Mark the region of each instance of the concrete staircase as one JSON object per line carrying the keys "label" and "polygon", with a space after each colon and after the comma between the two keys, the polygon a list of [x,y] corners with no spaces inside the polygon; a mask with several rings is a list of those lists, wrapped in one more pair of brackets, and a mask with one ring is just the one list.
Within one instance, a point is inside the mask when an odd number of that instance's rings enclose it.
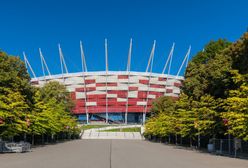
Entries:
{"label": "concrete staircase", "polygon": [[142,140],[143,138],[140,132],[106,132],[108,131],[104,132],[104,130],[106,130],[119,128],[123,128],[138,127],[137,125],[126,125],[124,126],[109,126],[109,127],[89,129],[82,132],[81,135],[81,139],[120,139],[137,140]]}

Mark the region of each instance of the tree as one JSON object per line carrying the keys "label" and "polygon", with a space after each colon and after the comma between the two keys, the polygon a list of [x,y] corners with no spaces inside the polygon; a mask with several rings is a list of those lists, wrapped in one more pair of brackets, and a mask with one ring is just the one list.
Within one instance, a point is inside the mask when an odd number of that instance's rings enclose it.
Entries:
{"label": "tree", "polygon": [[26,71],[24,64],[19,58],[15,57],[9,56],[5,53],[0,51],[0,117],[1,121],[0,128],[0,136],[9,138],[27,132],[27,123],[26,118],[30,111],[29,107],[32,101],[32,92],[31,87],[29,83],[29,76]]}
{"label": "tree", "polygon": [[174,111],[175,105],[175,99],[174,101],[171,97],[165,96],[161,96],[163,97],[160,97],[153,101],[151,111],[150,109],[150,113],[151,117],[156,116],[160,113],[170,114],[170,113]]}
{"label": "tree", "polygon": [[59,84],[61,83],[55,81],[51,81],[44,85],[41,89],[41,95],[45,102],[51,101],[49,100],[53,98],[56,102],[54,103],[62,104],[64,106],[64,110],[68,112],[71,111],[74,106],[74,103],[71,98],[69,93],[66,89],[66,88],[63,84]]}
{"label": "tree", "polygon": [[183,137],[195,138],[197,135],[199,140],[200,135],[216,137],[214,136],[218,135],[222,136],[226,133],[231,134],[236,137],[248,140],[248,65],[248,33],[246,33],[236,42],[231,44],[225,40],[212,41],[205,46],[204,50],[197,53],[197,54],[192,60],[186,70],[185,78],[179,100],[175,103],[165,98],[159,98],[153,103],[152,110],[152,116],[146,125],[148,134],[162,136],[172,134],[179,134]]}
{"label": "tree", "polygon": [[[222,80],[227,77],[227,75],[223,76],[224,73],[228,72],[230,65],[230,61],[229,56],[222,55],[223,51],[231,44],[228,41],[219,39],[221,40],[216,41],[212,41],[206,45],[204,51],[200,51],[192,60],[189,64],[186,70],[185,76],[185,80],[184,80],[182,89],[184,93],[191,97],[192,96],[195,100],[199,100],[201,96],[205,94],[209,94],[213,96],[219,96],[219,97],[223,96],[221,92],[217,94],[214,92],[218,89],[222,91],[223,86],[226,83]],[[218,79],[218,85],[213,85]]]}
{"label": "tree", "polygon": [[197,129],[198,133],[198,134],[205,135],[215,135],[217,132],[218,121],[220,121],[220,116],[216,110],[217,108],[218,110],[218,100],[215,100],[212,96],[208,95],[206,95],[201,97],[200,101],[193,101],[193,106],[192,110],[195,114],[196,118],[195,123],[195,128]]}
{"label": "tree", "polygon": [[229,93],[229,97],[225,100],[225,105],[224,107],[226,111],[222,113],[222,117],[225,122],[224,124],[228,127],[226,132],[236,137],[241,138],[245,140],[248,140],[248,89],[247,76],[244,76],[238,73],[238,71],[233,71],[233,72],[236,76],[234,80],[235,80],[236,83],[242,83],[240,87],[239,88],[235,90],[231,90]]}
{"label": "tree", "polygon": [[68,92],[65,87],[61,84],[57,82],[48,82],[41,88],[36,88],[34,99],[34,106],[32,112],[31,118],[30,119],[31,123],[30,128],[30,132],[33,136],[36,135],[44,135],[44,134],[52,136],[52,137],[56,134],[66,132],[71,134],[76,133],[77,130],[75,129],[77,124],[75,118],[71,115],[70,110],[73,106],[73,104]]}
{"label": "tree", "polygon": [[10,138],[16,135],[19,135],[27,131],[27,127],[26,118],[28,114],[28,105],[25,103],[24,98],[19,92],[14,92],[9,89],[5,89],[5,93],[4,95],[0,95],[0,118],[1,118],[3,122],[0,126],[0,137],[6,137]]}
{"label": "tree", "polygon": [[151,112],[151,116],[149,120],[147,121],[145,126],[147,131],[145,133],[146,135],[150,135],[162,137],[170,136],[171,134],[175,134],[175,128],[176,118],[174,117],[175,109],[175,100],[174,100],[170,97],[164,96],[155,100],[152,105]]}
{"label": "tree", "polygon": [[248,38],[248,32],[246,32],[239,40],[231,45],[226,53],[226,55],[229,55],[232,59],[232,69],[238,70],[240,74],[244,75],[248,73]]}
{"label": "tree", "polygon": [[15,136],[20,136],[24,134],[31,134],[34,141],[34,135],[42,135],[52,136],[60,133],[73,134],[77,134],[78,132],[76,119],[71,115],[70,111],[74,105],[65,86],[56,82],[50,82],[41,88],[36,88],[30,85],[30,78],[25,67],[23,62],[17,57],[10,56],[5,53],[0,51],[0,137],[12,138]]}
{"label": "tree", "polygon": [[191,101],[192,103],[192,99],[191,99],[185,94],[181,94],[180,98],[176,103],[176,110],[178,118],[179,124],[178,123],[179,130],[179,134],[183,137],[188,137],[192,138],[196,132],[194,123],[196,119],[196,117],[194,113],[191,108],[192,108]]}

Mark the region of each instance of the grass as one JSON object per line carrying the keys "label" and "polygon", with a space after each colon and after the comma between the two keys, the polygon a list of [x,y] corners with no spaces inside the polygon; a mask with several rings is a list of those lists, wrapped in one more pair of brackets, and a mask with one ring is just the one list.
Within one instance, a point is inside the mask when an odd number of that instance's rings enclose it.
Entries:
{"label": "grass", "polygon": [[133,127],[131,128],[117,128],[106,130],[102,130],[99,132],[140,132],[141,130],[141,128],[139,127]]}
{"label": "grass", "polygon": [[95,128],[102,128],[110,126],[108,125],[83,125],[82,127],[81,125],[81,130],[85,130]]}

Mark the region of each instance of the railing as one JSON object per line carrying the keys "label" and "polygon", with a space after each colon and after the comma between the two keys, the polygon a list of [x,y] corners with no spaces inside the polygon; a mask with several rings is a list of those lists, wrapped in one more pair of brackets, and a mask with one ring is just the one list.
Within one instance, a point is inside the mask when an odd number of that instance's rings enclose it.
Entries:
{"label": "railing", "polygon": [[179,147],[183,147],[191,149],[198,150],[205,152],[208,152],[213,154],[226,156],[242,158],[248,159],[248,141],[244,141],[240,139],[235,138],[225,139],[215,139],[201,138],[199,139],[195,138],[190,139],[189,137],[185,137],[175,136],[174,135],[163,137],[147,135],[145,138],[150,141],[156,142],[160,142],[162,143],[175,145]]}
{"label": "railing", "polygon": [[210,152],[221,155],[227,155],[237,157],[248,157],[248,143],[247,141],[243,141],[239,139],[212,139],[210,140],[211,144],[209,144],[209,147],[211,148],[208,148],[209,152]]}

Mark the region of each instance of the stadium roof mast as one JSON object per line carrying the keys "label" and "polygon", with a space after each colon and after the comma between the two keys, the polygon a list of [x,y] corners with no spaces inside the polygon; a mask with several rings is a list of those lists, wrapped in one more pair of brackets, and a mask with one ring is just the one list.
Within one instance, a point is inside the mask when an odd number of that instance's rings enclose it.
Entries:
{"label": "stadium roof mast", "polygon": [[25,53],[26,52],[23,52],[24,60],[27,71],[28,71],[28,67],[29,68],[34,78],[37,79],[37,78],[32,68],[32,67],[29,62]]}
{"label": "stadium roof mast", "polygon": [[127,67],[126,71],[129,72],[130,72],[131,66],[131,60],[132,46],[132,39],[131,37],[130,42],[129,48],[128,57]]}
{"label": "stadium roof mast", "polygon": [[105,65],[106,75],[105,82],[106,96],[106,123],[108,123],[108,101],[107,92],[108,78],[108,45],[107,47],[108,43],[107,45],[107,40],[105,37]]}
{"label": "stadium roof mast", "polygon": [[146,71],[147,73],[150,67],[149,77],[148,86],[148,88],[146,96],[146,104],[145,109],[143,115],[143,124],[145,124],[147,110],[148,102],[148,98],[150,86],[150,82],[153,66],[154,55],[156,44],[156,40],[154,40],[153,46],[151,51],[150,56],[148,63],[148,64]]}
{"label": "stadium roof mast", "polygon": [[60,44],[58,44],[59,54],[60,58],[61,70],[63,79],[64,81],[64,68],[66,72],[67,75],[68,73],[68,71],[64,58]]}
{"label": "stadium roof mast", "polygon": [[187,68],[189,60],[191,50],[191,46],[190,44],[190,48],[189,51],[190,49],[189,54],[187,58],[185,67]]}
{"label": "stadium roof mast", "polygon": [[131,37],[130,42],[128,56],[127,66],[128,80],[127,95],[126,107],[125,116],[125,124],[127,124],[127,120],[128,110],[128,98],[129,88],[130,76],[131,62],[132,47],[132,39]]}
{"label": "stadium roof mast", "polygon": [[81,55],[82,65],[82,69],[84,85],[84,94],[85,98],[84,99],[85,103],[85,107],[86,119],[87,125],[89,122],[89,117],[88,110],[86,105],[87,99],[87,91],[85,81],[85,72],[87,72],[87,69],[85,57],[83,49],[82,41],[80,41],[80,47]]}
{"label": "stadium roof mast", "polygon": [[[162,74],[164,74],[168,65],[169,64],[168,72],[167,75],[165,83],[165,90],[164,95],[166,95],[167,83],[167,82],[169,75],[171,67],[171,64],[173,56],[175,45],[175,43],[173,43],[172,47],[168,56],[166,63],[162,72]],[[170,65],[169,63],[170,62]]]}
{"label": "stadium roof mast", "polygon": [[[169,54],[163,69],[162,74],[164,74],[169,62],[172,58],[174,51],[175,43],[173,43],[172,47]],[[169,68],[170,70],[170,67]]]}
{"label": "stadium roof mast", "polygon": [[190,53],[191,51],[191,45],[190,45],[188,50],[181,65],[177,73],[176,77],[178,77],[180,73],[182,68],[186,61],[186,67],[187,67]]}
{"label": "stadium roof mast", "polygon": [[[47,71],[50,78],[51,78],[51,74],[46,62],[41,50],[41,48],[39,48],[39,50],[41,62],[43,74],[43,76],[46,82],[45,75],[45,69],[46,68]],[[44,69],[44,64],[45,66],[45,67]]]}
{"label": "stadium roof mast", "polygon": [[80,41],[80,48],[81,54],[82,66],[82,70],[83,72],[87,72],[87,67],[84,53],[83,48],[82,41]]}

